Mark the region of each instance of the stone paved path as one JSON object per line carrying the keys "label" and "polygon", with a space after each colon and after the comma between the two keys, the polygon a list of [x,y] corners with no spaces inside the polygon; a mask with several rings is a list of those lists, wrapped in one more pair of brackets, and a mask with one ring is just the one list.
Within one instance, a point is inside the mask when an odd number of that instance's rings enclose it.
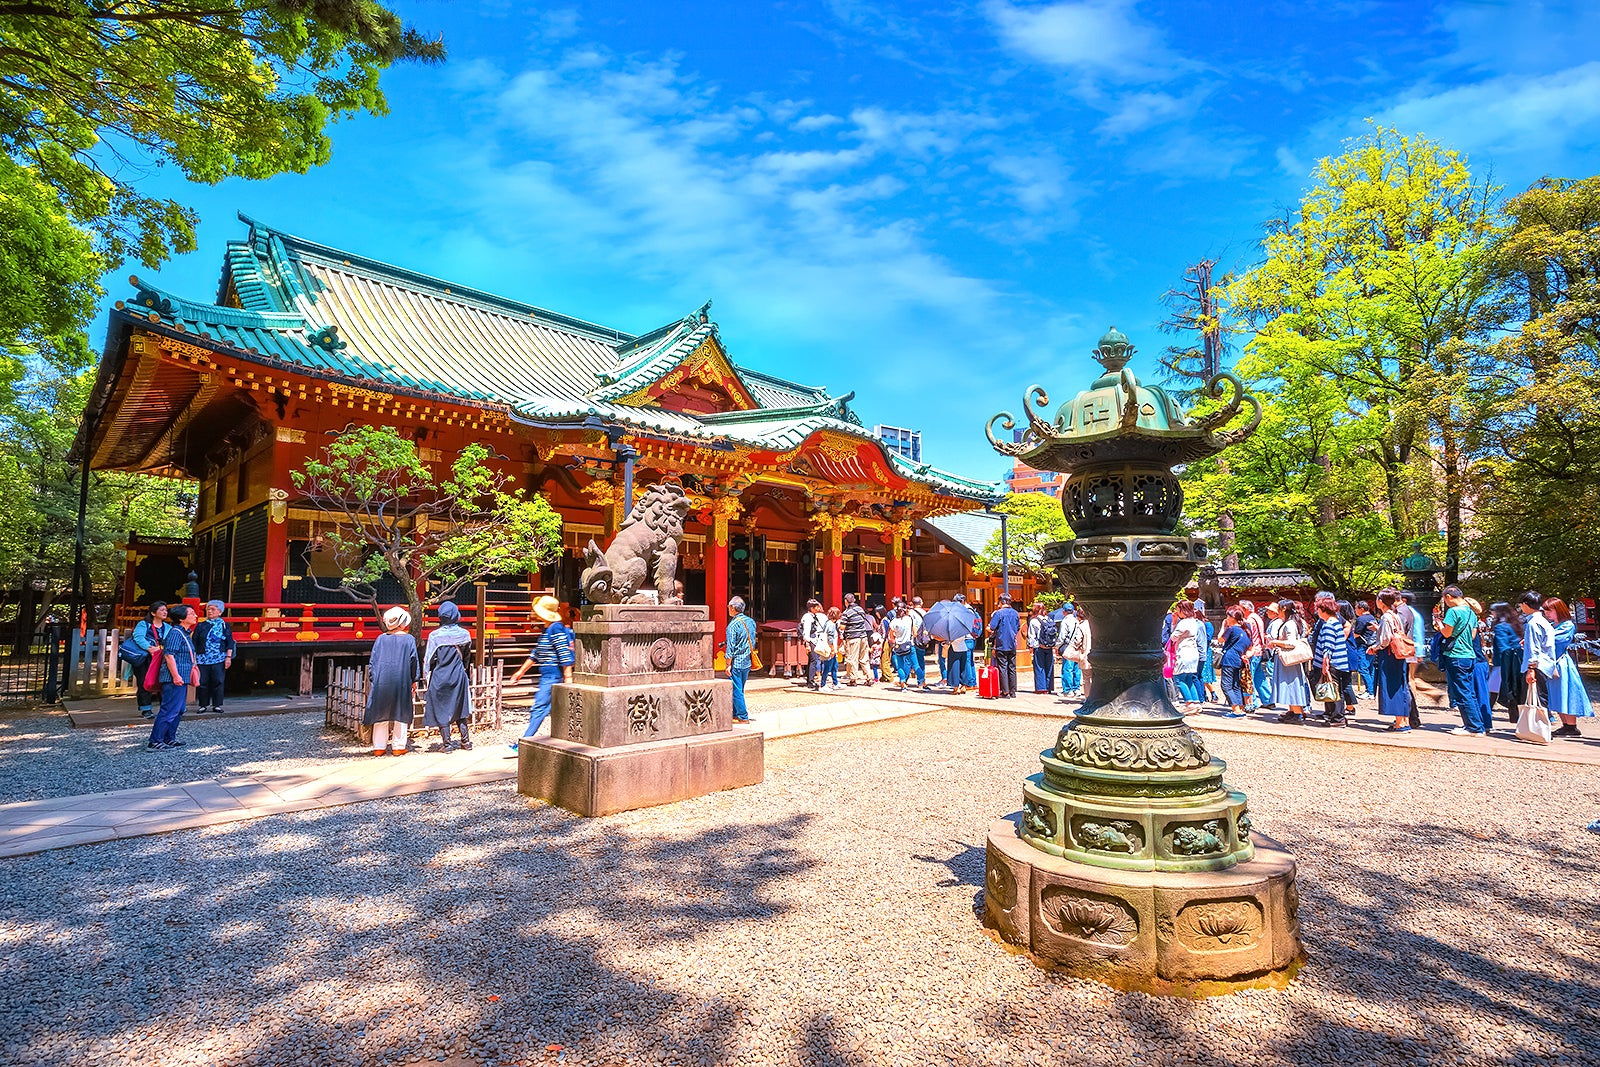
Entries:
{"label": "stone paved path", "polygon": [[[296,811],[514,779],[517,764],[503,745],[481,744],[471,752],[433,753],[416,750],[403,758],[345,757],[290,771],[64,797],[0,805],[0,858],[57,848],[198,827]],[[880,699],[822,701],[806,706],[753,711],[754,727],[772,738],[879,721],[938,709],[938,704]]]}
{"label": "stone paved path", "polygon": [[[1396,735],[1384,729],[1390,720],[1378,718],[1373,700],[1363,700],[1349,727],[1335,729],[1322,726],[1316,721],[1298,726],[1276,723],[1274,716],[1254,714],[1242,719],[1227,718],[1214,708],[1186,718],[1190,725],[1203,732],[1231,732],[1416,749],[1473,753],[1563,763],[1600,765],[1600,722],[1593,718],[1580,720],[1583,740],[1556,739],[1547,747],[1518,741],[1504,711],[1496,709],[1495,734],[1488,739],[1451,735],[1449,730],[1461,722],[1444,704],[1444,693],[1423,683],[1422,729]],[[917,704],[925,707],[1049,717],[1065,722],[1082,702],[1026,691],[1009,700],[979,699],[973,692],[958,696],[936,690],[925,693],[914,690],[903,692],[881,684],[843,688],[851,703]],[[784,688],[805,694],[804,686],[782,679],[764,679],[751,683],[751,689],[762,693]]]}

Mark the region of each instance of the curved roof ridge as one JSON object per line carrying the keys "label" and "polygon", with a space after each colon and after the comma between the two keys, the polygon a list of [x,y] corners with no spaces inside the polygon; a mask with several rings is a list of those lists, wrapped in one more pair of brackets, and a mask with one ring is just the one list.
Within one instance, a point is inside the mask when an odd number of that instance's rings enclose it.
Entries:
{"label": "curved roof ridge", "polygon": [[384,281],[419,290],[439,299],[480,306],[485,309],[531,319],[541,324],[613,342],[627,342],[635,339],[632,334],[461,284],[282,232],[239,212],[237,217],[252,228],[252,236],[280,243],[289,259],[308,256],[326,266],[365,275],[373,280]]}

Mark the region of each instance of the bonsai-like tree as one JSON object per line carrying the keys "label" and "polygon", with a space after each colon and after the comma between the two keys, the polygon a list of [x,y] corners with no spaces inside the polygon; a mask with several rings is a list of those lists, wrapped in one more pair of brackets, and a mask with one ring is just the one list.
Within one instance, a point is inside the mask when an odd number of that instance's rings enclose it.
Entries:
{"label": "bonsai-like tree", "polygon": [[337,519],[333,529],[314,541],[308,552],[330,552],[342,575],[336,580],[312,578],[319,589],[342,591],[380,616],[387,605],[378,598],[378,582],[392,576],[403,590],[412,616],[412,634],[420,634],[425,608],[454,597],[467,584],[496,575],[534,571],[560,553],[561,519],[542,496],[526,497],[522,489],[506,490],[507,476],[488,465],[492,453],[481,444],[470,444],[456,457],[443,481],[437,478],[414,444],[391,427],[354,426],[337,435],[329,446],[290,477],[309,503]]}

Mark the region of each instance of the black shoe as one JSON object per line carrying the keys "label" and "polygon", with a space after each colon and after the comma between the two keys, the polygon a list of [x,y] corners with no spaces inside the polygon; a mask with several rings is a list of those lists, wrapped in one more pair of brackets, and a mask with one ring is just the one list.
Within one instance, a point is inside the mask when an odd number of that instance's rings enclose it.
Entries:
{"label": "black shoe", "polygon": [[464,751],[469,751],[473,749],[473,744],[470,740],[461,742],[460,749]]}
{"label": "black shoe", "polygon": [[179,740],[174,740],[166,743],[165,747],[170,748],[176,748],[185,747],[186,742]]}
{"label": "black shoe", "polygon": [[1578,727],[1574,724],[1565,724],[1553,731],[1552,736],[1561,737],[1582,737],[1581,733]]}
{"label": "black shoe", "polygon": [[147,719],[153,719],[154,715],[154,712],[150,710],[141,710],[140,715]]}
{"label": "black shoe", "polygon": [[1291,712],[1286,712],[1277,716],[1276,722],[1287,724],[1303,724],[1305,720],[1304,715]]}
{"label": "black shoe", "polygon": [[166,744],[158,742],[148,742],[146,748],[150,751],[157,751],[166,749],[168,747]]}

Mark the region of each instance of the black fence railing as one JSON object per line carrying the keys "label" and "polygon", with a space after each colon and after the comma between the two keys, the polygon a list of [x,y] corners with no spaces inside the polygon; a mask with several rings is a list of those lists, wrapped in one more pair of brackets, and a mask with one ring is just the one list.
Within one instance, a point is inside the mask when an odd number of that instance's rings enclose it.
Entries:
{"label": "black fence railing", "polygon": [[[0,705],[12,705],[37,702],[54,703],[59,699],[64,688],[65,657],[64,636],[57,634],[40,634],[26,645],[27,653],[0,655]],[[16,647],[14,642],[6,651],[12,653]]]}

